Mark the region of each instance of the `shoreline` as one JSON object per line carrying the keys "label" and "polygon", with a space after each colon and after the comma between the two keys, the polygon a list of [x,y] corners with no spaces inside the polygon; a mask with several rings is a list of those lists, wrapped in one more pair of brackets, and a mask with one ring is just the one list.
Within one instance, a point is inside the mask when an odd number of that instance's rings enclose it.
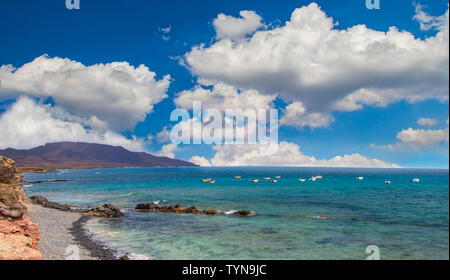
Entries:
{"label": "shoreline", "polygon": [[[44,260],[64,260],[68,259],[91,260],[119,260],[118,252],[93,239],[93,235],[86,230],[84,226],[91,218],[78,213],[68,212],[43,207],[35,204],[31,201],[27,199],[26,204],[28,210],[28,214],[32,222],[37,223],[41,238],[38,244],[38,250],[42,255]],[[75,251],[78,256],[70,257]]]}
{"label": "shoreline", "polygon": [[118,252],[101,244],[101,243],[96,241],[92,238],[92,234],[93,233],[89,234],[84,226],[92,217],[81,216],[78,220],[73,223],[71,228],[69,228],[69,232],[74,238],[76,242],[90,252],[91,256],[99,260],[117,260],[119,259],[117,255]]}

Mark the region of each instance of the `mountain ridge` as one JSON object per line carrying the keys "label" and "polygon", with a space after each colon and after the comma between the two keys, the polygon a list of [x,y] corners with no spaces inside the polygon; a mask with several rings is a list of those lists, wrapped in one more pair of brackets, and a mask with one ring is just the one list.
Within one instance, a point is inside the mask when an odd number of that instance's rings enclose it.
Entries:
{"label": "mountain ridge", "polygon": [[80,169],[103,168],[140,167],[158,167],[181,166],[196,166],[196,165],[186,161],[164,157],[160,157],[144,152],[131,152],[120,146],[114,146],[101,144],[80,142],[56,142],[47,144],[26,150],[8,148],[0,151],[0,155],[6,156],[15,160],[17,166],[23,171],[33,172],[46,171],[57,169]]}

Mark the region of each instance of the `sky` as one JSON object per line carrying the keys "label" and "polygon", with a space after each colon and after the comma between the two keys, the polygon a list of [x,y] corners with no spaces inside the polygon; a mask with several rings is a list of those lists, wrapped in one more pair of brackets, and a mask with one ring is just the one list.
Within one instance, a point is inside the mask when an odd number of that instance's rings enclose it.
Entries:
{"label": "sky", "polygon": [[[80,9],[67,10],[65,0],[28,1],[0,1],[0,148],[26,149],[56,141],[78,141],[120,145],[128,149],[187,160],[206,166],[239,165],[278,165],[301,166],[448,168],[449,164],[449,78],[448,1],[380,0],[380,9],[367,9],[365,0],[331,1],[274,1],[260,0],[170,1],[80,0]],[[257,145],[189,144],[175,144],[170,141],[169,132],[177,123],[170,121],[170,114],[176,107],[191,110],[193,100],[201,100],[204,108],[279,109],[279,146],[276,154],[263,155]]]}

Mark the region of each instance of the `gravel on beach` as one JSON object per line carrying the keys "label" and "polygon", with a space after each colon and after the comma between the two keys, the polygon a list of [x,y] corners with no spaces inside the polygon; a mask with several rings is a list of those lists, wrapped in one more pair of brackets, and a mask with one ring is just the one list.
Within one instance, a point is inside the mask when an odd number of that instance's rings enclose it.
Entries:
{"label": "gravel on beach", "polygon": [[87,219],[78,213],[65,212],[58,210],[46,208],[36,205],[29,201],[26,204],[28,208],[28,215],[33,223],[37,223],[41,236],[41,240],[39,241],[38,248],[42,255],[44,260],[58,260],[75,259],[86,260],[115,259],[113,252],[106,249],[90,240],[83,230],[82,225]]}

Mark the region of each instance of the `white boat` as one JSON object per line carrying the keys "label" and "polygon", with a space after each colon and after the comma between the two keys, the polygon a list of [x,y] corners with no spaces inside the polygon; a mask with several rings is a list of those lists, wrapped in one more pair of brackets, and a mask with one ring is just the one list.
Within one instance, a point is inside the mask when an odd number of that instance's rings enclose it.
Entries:
{"label": "white boat", "polygon": [[412,181],[417,183],[421,181],[420,180],[419,178],[414,178]]}
{"label": "white boat", "polygon": [[364,180],[364,177],[358,177],[355,179],[360,180]]}
{"label": "white boat", "polygon": [[314,177],[318,178],[316,179],[323,179],[323,176],[319,175]]}
{"label": "white boat", "polygon": [[391,184],[391,181],[387,180],[386,182],[385,180],[385,184]]}
{"label": "white boat", "polygon": [[305,179],[299,179],[300,182],[305,182],[307,180]]}
{"label": "white boat", "polygon": [[318,178],[314,176],[309,179],[309,180],[315,182],[317,179]]}
{"label": "white boat", "polygon": [[23,187],[24,188],[32,187],[34,185],[32,184],[24,184]]}

